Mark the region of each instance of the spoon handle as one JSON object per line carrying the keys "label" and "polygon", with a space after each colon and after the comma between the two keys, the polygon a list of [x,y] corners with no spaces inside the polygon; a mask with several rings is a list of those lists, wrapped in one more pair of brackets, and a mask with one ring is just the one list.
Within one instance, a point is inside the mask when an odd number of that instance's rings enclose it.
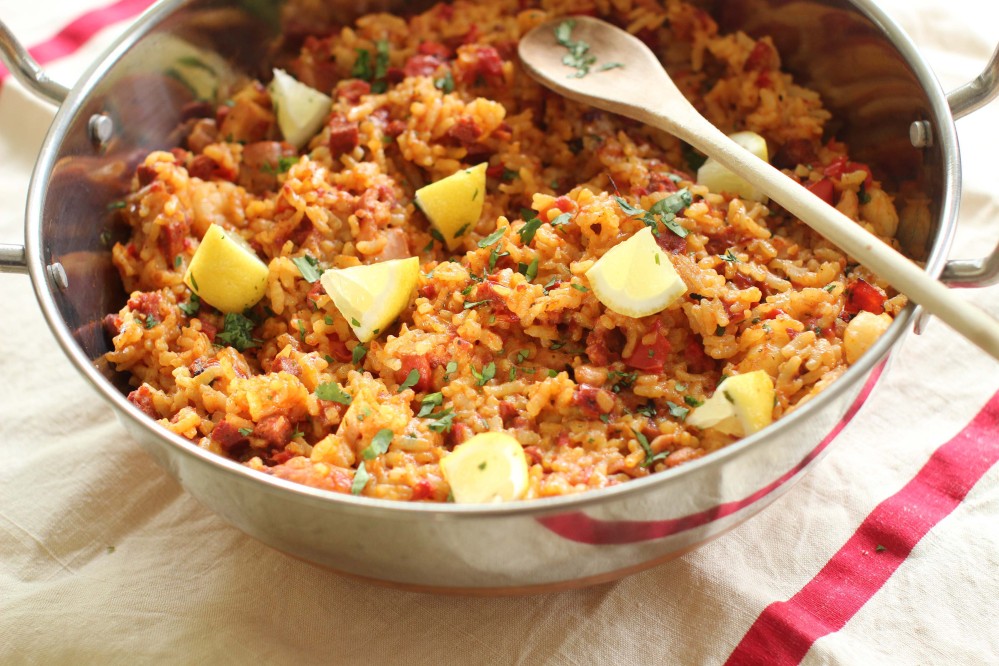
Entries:
{"label": "spoon handle", "polygon": [[650,105],[638,111],[641,120],[670,132],[716,160],[739,175],[827,239],[891,284],[895,288],[999,361],[999,322],[978,308],[961,299],[943,284],[926,273],[917,265],[785,174],[735,143],[691,107],[689,112],[679,112],[675,105],[665,113]]}

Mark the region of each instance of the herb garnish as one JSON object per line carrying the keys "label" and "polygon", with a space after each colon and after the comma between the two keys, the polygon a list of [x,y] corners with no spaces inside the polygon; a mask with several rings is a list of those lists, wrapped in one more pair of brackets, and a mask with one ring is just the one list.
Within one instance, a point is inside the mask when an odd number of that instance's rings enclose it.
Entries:
{"label": "herb garnish", "polygon": [[452,409],[450,408],[443,411],[431,414],[429,418],[435,419],[426,425],[432,431],[440,433],[443,432],[450,432],[453,424],[454,414]]}
{"label": "herb garnish", "polygon": [[490,246],[497,242],[504,234],[507,228],[508,227],[501,227],[486,237],[477,242],[478,248],[485,248]]}
{"label": "herb garnish", "polygon": [[377,432],[371,441],[370,445],[363,450],[361,454],[365,460],[371,460],[385,453],[388,449],[392,441],[394,434],[392,430],[388,428],[383,428]]}
{"label": "herb garnish", "polygon": [[529,283],[537,276],[539,263],[539,259],[536,255],[529,265],[527,265],[523,273]]}
{"label": "herb garnish", "polygon": [[249,348],[257,346],[261,341],[252,337],[253,321],[238,313],[227,313],[224,318],[223,331],[216,334],[216,340],[232,347],[241,352]]}
{"label": "herb garnish", "polygon": [[688,405],[692,407],[698,407],[703,404],[703,401],[693,396],[688,395],[684,397],[684,402]]}
{"label": "herb garnish", "polygon": [[444,381],[448,381],[453,374],[457,371],[458,365],[456,361],[449,361],[445,367],[445,374],[443,378]]}
{"label": "herb garnish", "polygon": [[636,439],[645,453],[645,459],[641,464],[642,468],[647,468],[655,462],[665,458],[669,453],[665,451],[655,455],[647,438],[640,431],[634,431]]}
{"label": "herb garnish", "polygon": [[637,371],[628,373],[619,371],[610,371],[608,374],[608,378],[615,381],[611,388],[612,392],[618,393],[623,389],[629,388],[636,382],[638,375]]}
{"label": "herb garnish", "polygon": [[398,388],[397,392],[400,392],[415,385],[420,380],[420,374],[418,369],[414,368],[410,370],[410,371],[403,382]]}
{"label": "herb garnish", "polygon": [[[558,44],[566,48],[568,52],[562,59],[563,64],[576,70],[575,74],[570,75],[574,78],[580,78],[588,74],[597,60],[596,56],[589,52],[590,48],[589,44],[584,41],[571,39],[571,34],[576,22],[572,19],[567,19],[556,27],[554,33]],[[605,71],[610,69],[624,67],[621,62],[611,62],[600,66],[597,71]]]}
{"label": "herb garnish", "polygon": [[255,429],[251,427],[243,427],[238,429],[239,434],[244,437],[248,437],[252,435]]}
{"label": "herb garnish", "polygon": [[434,87],[446,94],[453,92],[455,88],[455,83],[451,72],[447,71],[443,76],[434,80]]}
{"label": "herb garnish", "polygon": [[360,365],[363,359],[367,353],[367,349],[361,344],[357,344],[353,349],[352,354],[352,363],[356,365]]}
{"label": "herb garnish", "polygon": [[351,494],[356,495],[360,495],[363,491],[370,477],[365,468],[363,460],[358,467],[351,486]]}
{"label": "herb garnish", "polygon": [[477,386],[483,386],[495,377],[496,367],[495,362],[491,362],[482,367],[481,371],[476,370],[474,366],[471,367],[472,376],[477,380]]}
{"label": "herb garnish", "polygon": [[350,405],[352,401],[352,397],[340,387],[338,383],[334,382],[329,382],[318,385],[315,392],[317,398],[328,401],[334,402],[345,405]]}
{"label": "herb garnish", "polygon": [[437,392],[426,395],[421,401],[421,408],[417,415],[419,417],[425,417],[430,415],[436,407],[440,407],[443,401],[443,396],[441,392]]}
{"label": "herb garnish", "polygon": [[689,413],[690,409],[679,405],[670,401],[666,401],[666,402],[670,415],[679,420],[684,421]]}
{"label": "herb garnish", "polygon": [[522,242],[526,245],[530,244],[541,225],[541,219],[537,217],[526,220],[525,225],[519,229],[518,233]]}
{"label": "herb garnish", "polygon": [[201,303],[200,298],[197,294],[192,293],[188,302],[179,304],[178,306],[184,314],[190,317],[197,315],[200,310]]}
{"label": "herb garnish", "polygon": [[640,218],[646,226],[652,228],[654,234],[659,235],[658,223],[662,223],[667,228],[681,238],[685,238],[689,233],[685,228],[676,221],[676,216],[693,202],[692,196],[688,189],[684,188],[658,201],[647,211],[639,207],[633,206],[619,196],[614,197],[619,206],[626,215],[632,218]]}
{"label": "herb garnish", "polygon": [[315,258],[307,254],[302,256],[293,258],[292,261],[299,270],[303,278],[310,283],[315,283],[320,279],[321,275],[318,262]]}

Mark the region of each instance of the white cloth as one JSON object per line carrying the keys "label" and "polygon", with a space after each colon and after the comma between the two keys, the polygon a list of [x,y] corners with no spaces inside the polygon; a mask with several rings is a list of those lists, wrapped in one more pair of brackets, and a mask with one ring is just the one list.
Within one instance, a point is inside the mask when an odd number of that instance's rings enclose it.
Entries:
{"label": "white cloth", "polygon": [[[979,436],[979,447],[999,446],[994,404],[973,432],[966,429],[999,389],[997,364],[935,320],[919,336],[908,334],[872,397],[811,473],[765,512],[696,552],[618,582],[584,590],[522,598],[475,599],[400,592],[347,580],[262,546],[199,505],[137,447],[93,389],[75,372],[50,335],[25,276],[0,275],[0,651],[2,664],[265,663],[383,663],[711,664],[724,662],[767,606],[806,591],[825,590],[820,609],[842,604],[861,580],[820,573],[829,561],[856,556],[846,545],[879,504],[900,494],[938,449],[956,436]],[[938,522],[844,627],[813,642],[802,664],[999,664],[999,466],[987,471],[955,509]],[[999,6],[979,0],[886,0],[880,4],[906,29],[948,90],[977,76],[999,38]],[[999,236],[999,190],[995,179],[999,140],[999,105],[994,104],[958,122],[965,171],[961,221],[952,257],[974,257],[991,250]],[[31,169],[52,111],[8,78],[0,91],[0,242],[22,243],[23,204]],[[3,1],[0,16],[28,45],[44,41],[81,13],[106,5],[98,0]],[[48,66],[55,77],[69,84],[127,24],[125,20],[102,30],[79,51]],[[955,292],[999,316],[999,289]],[[927,518],[926,506],[916,503],[892,515],[906,525]],[[876,564],[883,551],[867,545],[860,554]]]}

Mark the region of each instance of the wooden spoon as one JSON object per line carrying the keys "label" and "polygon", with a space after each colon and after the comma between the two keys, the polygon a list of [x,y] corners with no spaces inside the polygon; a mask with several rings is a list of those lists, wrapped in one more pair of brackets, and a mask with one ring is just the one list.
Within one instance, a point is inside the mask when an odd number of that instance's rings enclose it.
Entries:
{"label": "wooden spoon", "polygon": [[[918,266],[783,173],[735,143],[703,117],[680,92],[653,53],[636,37],[604,21],[584,16],[572,17],[571,43],[590,47],[568,65],[563,60],[571,51],[565,44],[566,18],[544,22],[521,39],[518,52],[527,71],[540,82],[566,97],[661,128],[691,145],[733,171],[890,284],[992,356],[999,360],[999,323],[980,310],[955,296],[947,287],[924,272]],[[556,37],[556,29],[562,25],[563,44]]]}

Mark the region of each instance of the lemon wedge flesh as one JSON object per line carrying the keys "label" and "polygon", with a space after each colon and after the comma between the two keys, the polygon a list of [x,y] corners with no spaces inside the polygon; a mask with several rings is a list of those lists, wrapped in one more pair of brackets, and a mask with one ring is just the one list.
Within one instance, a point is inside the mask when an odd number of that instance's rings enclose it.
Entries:
{"label": "lemon wedge flesh", "polygon": [[190,289],[207,303],[225,313],[240,313],[257,303],[265,294],[269,269],[244,239],[234,232],[228,232],[218,224],[211,224],[193,256],[183,279]]}
{"label": "lemon wedge flesh", "polygon": [[278,125],[286,141],[298,149],[307,143],[310,138],[318,132],[331,108],[332,98],[300,82],[281,69],[273,69],[273,79],[268,89],[275,107]]}
{"label": "lemon wedge flesh", "polygon": [[741,437],[747,436],[761,430],[772,422],[775,393],[774,385],[769,375],[762,370],[758,370],[726,378],[719,384],[713,395],[687,417],[686,424],[702,429],[713,428],[723,433]]}
{"label": "lemon wedge flesh", "polygon": [[358,340],[363,343],[368,342],[390,325],[407,305],[416,285],[420,266],[417,256],[404,259],[396,259],[373,264],[326,270],[320,278],[321,284],[337,308],[350,324]]}
{"label": "lemon wedge flesh", "polygon": [[448,249],[453,251],[461,242],[461,238],[467,230],[475,226],[481,216],[486,190],[486,164],[482,163],[474,167],[458,171],[440,180],[425,186],[416,191],[415,200],[434,228],[441,234]]}
{"label": "lemon wedge flesh", "polygon": [[610,249],[585,274],[598,300],[614,312],[631,317],[643,317],[662,311],[684,294],[687,288],[672,264],[668,254],[659,247],[649,227],[644,227],[641,231]]}
{"label": "lemon wedge flesh", "polygon": [[439,463],[444,479],[449,483],[454,500],[459,503],[493,503],[521,499],[525,496],[529,485],[528,464],[521,444],[512,436],[498,432],[489,432],[476,435],[458,446]]}
{"label": "lemon wedge flesh", "polygon": [[[751,184],[712,158],[708,158],[698,170],[697,175],[697,183],[706,187],[713,192],[734,194],[742,198],[763,202],[767,200],[766,195]],[[749,131],[732,133],[728,137],[764,161],[769,161],[768,150],[766,140],[759,134]]]}

